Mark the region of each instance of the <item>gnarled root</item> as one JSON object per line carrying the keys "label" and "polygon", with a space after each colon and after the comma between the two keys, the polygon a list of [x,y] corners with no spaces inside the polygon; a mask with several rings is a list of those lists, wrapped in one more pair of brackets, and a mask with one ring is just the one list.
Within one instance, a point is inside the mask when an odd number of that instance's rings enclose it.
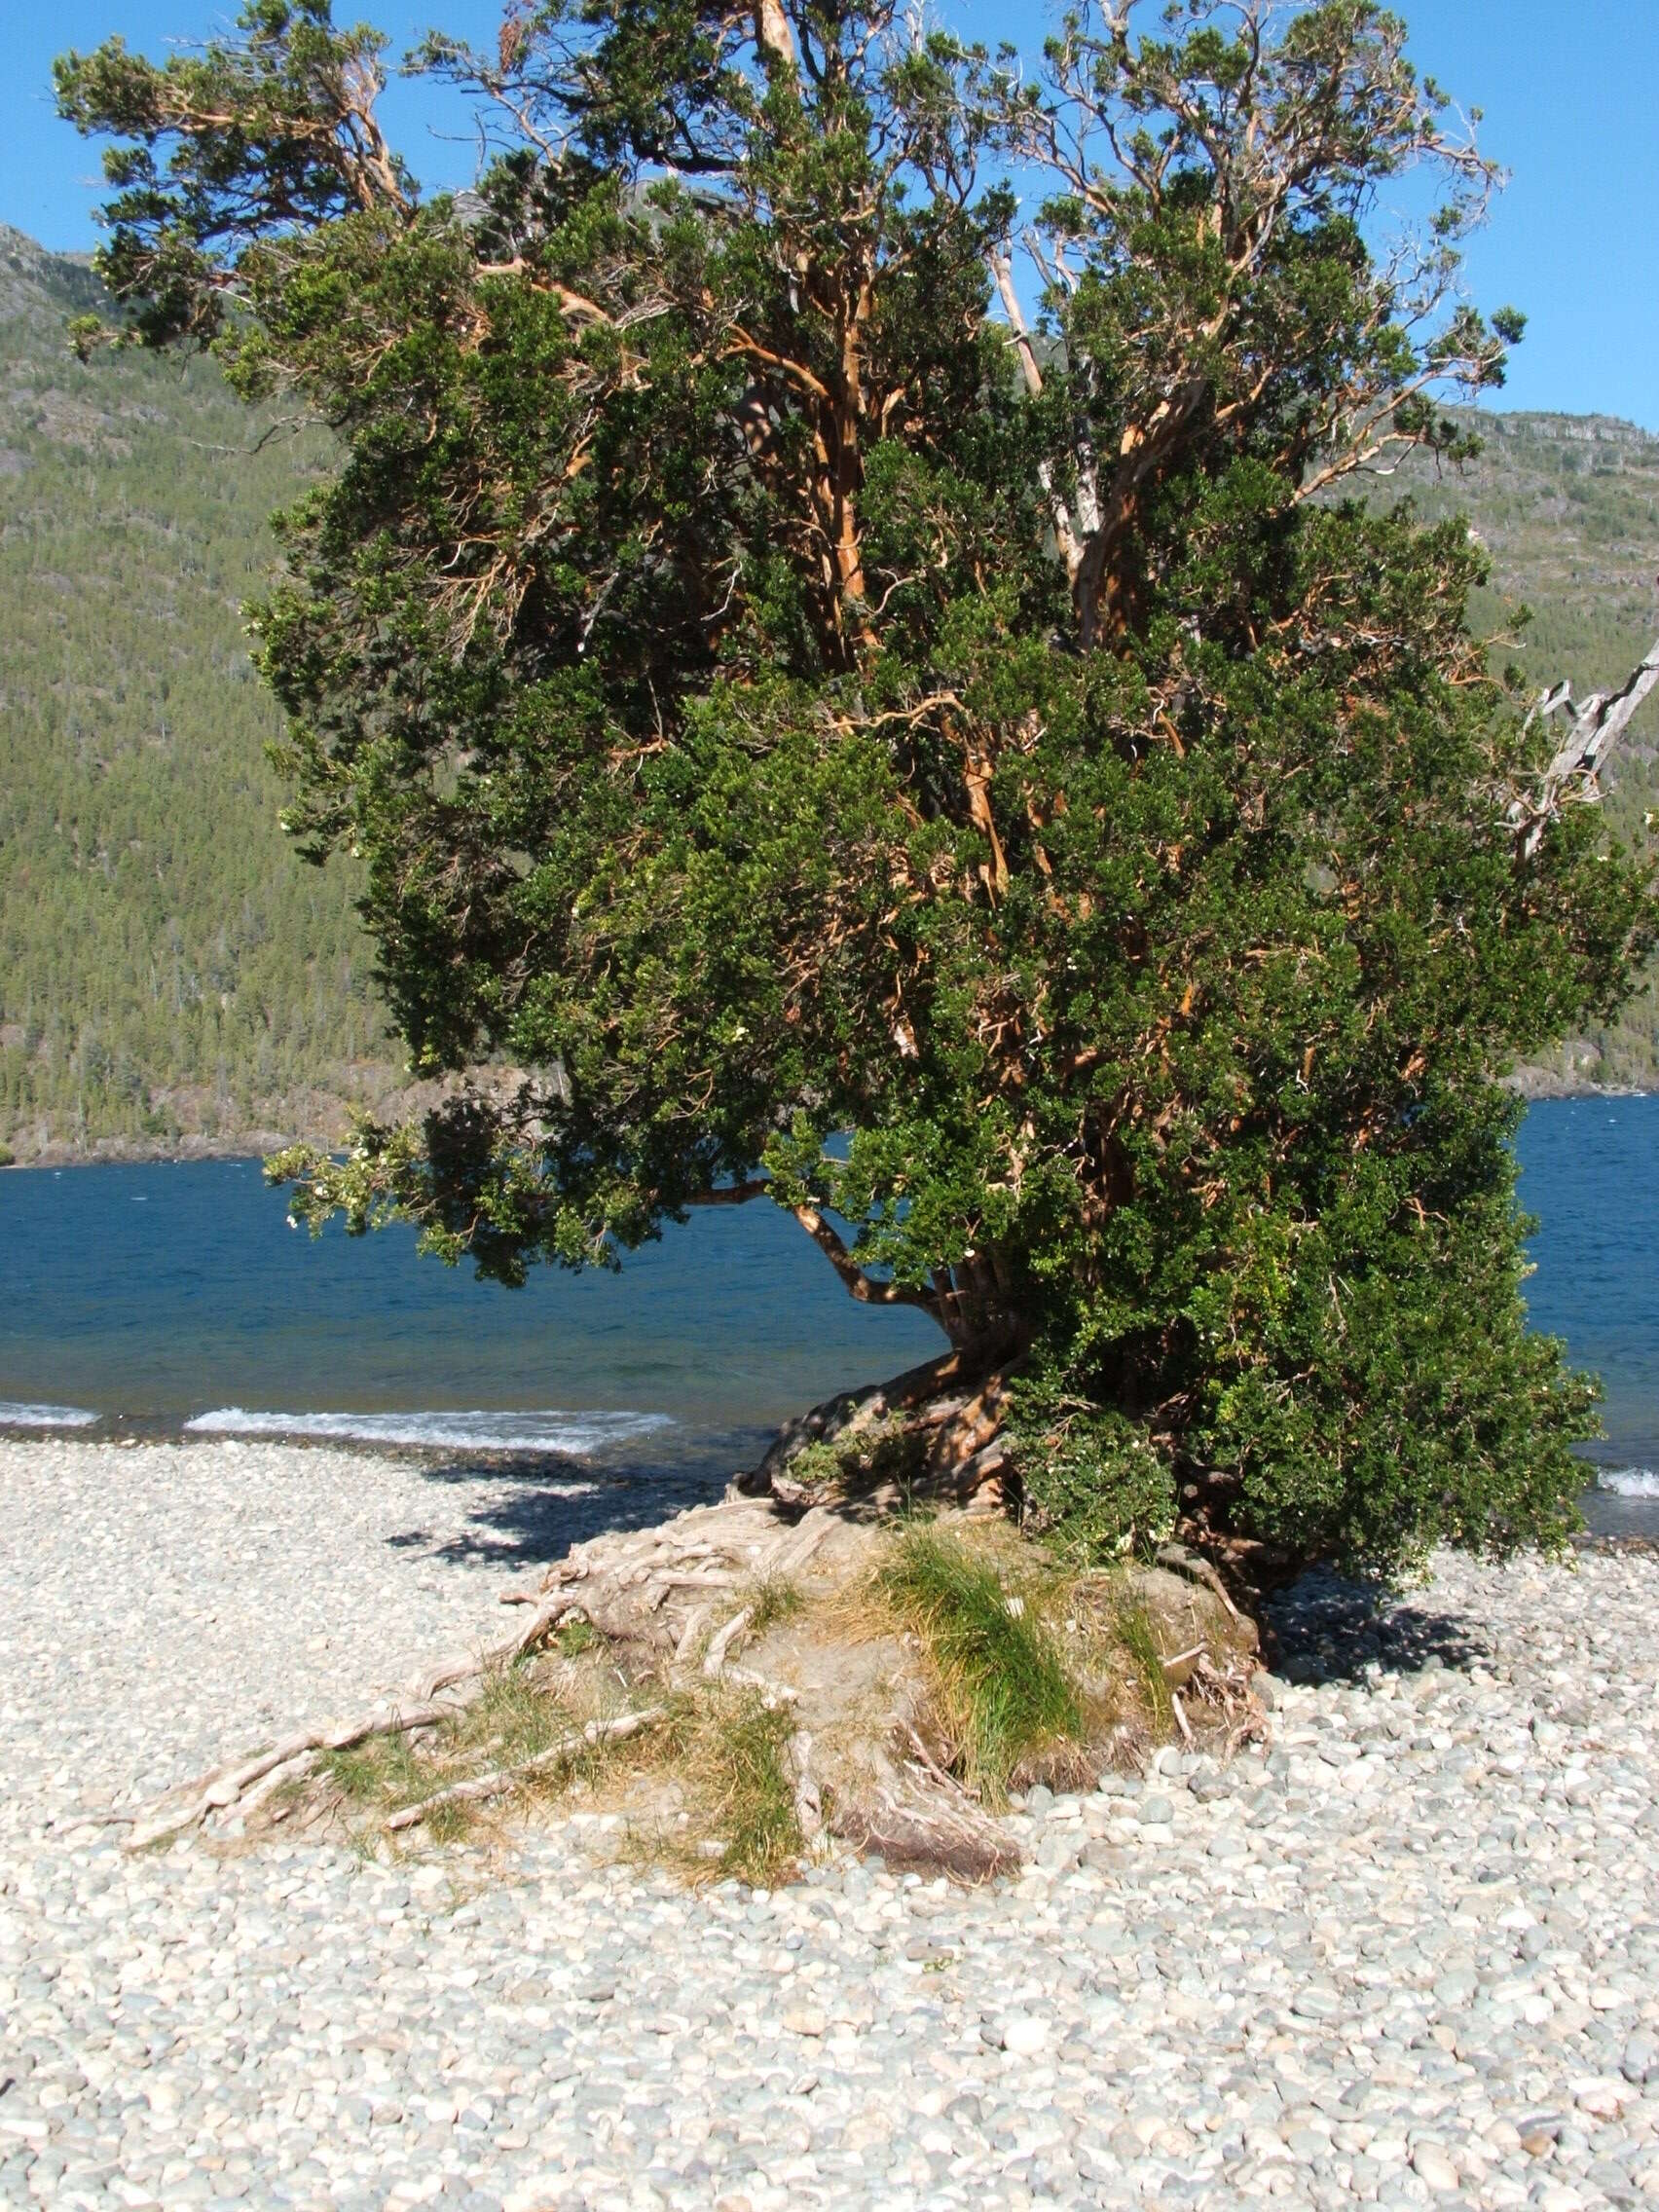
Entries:
{"label": "gnarled root", "polygon": [[[1012,1456],[1003,1435],[1009,1371],[996,1363],[1018,1349],[1007,1336],[954,1350],[887,1382],[830,1399],[783,1428],[757,1466],[734,1480],[733,1494],[769,1497],[786,1506],[803,1509],[820,1501],[825,1493],[819,1481],[802,1479],[794,1464],[816,1446],[830,1446],[847,1473],[847,1495],[881,1490],[884,1466],[897,1460],[904,1465],[904,1487],[912,1493],[975,1509],[997,1510],[1010,1501],[1014,1484]],[[858,1474],[862,1454],[869,1464],[862,1486]]]}
{"label": "gnarled root", "polygon": [[452,1658],[416,1681],[402,1697],[387,1701],[364,1716],[330,1727],[295,1733],[276,1745],[224,1765],[165,1794],[135,1822],[124,1845],[129,1852],[143,1849],[198,1826],[212,1814],[228,1812],[249,1802],[252,1791],[283,1770],[280,1780],[298,1778],[320,1754],[351,1749],[375,1738],[404,1733],[455,1717],[492,1671],[512,1663],[538,1645],[571,1608],[567,1601],[539,1604],[527,1626],[511,1639],[475,1658]]}
{"label": "gnarled root", "polygon": [[833,1832],[863,1852],[877,1854],[897,1870],[949,1875],[962,1882],[976,1885],[1020,1869],[1022,1860],[1016,1844],[993,1822],[967,1802],[938,1794],[909,1796],[884,1791],[873,1802],[853,1806],[836,1815]]}
{"label": "gnarled root", "polygon": [[384,1825],[392,1833],[423,1823],[432,1811],[450,1804],[482,1802],[506,1794],[536,1775],[558,1767],[600,1745],[622,1741],[657,1724],[665,1717],[666,1708],[656,1707],[625,1714],[609,1720],[593,1720],[530,1758],[450,1786],[391,1815]]}
{"label": "gnarled root", "polygon": [[634,1649],[651,1663],[672,1662],[680,1646],[695,1644],[698,1606],[715,1616],[704,1671],[713,1678],[724,1673],[748,1624],[739,1593],[745,1585],[796,1574],[830,1530],[829,1514],[787,1517],[770,1504],[744,1502],[684,1513],[662,1527],[626,1537],[604,1536],[576,1548],[551,1570],[539,1594],[508,1594],[533,1608],[528,1623],[510,1639],[477,1655],[452,1657],[369,1713],[347,1722],[295,1734],[170,1790],[136,1819],[125,1842],[129,1850],[142,1850],[251,1804],[280,1783],[302,1778],[321,1755],[458,1717],[489,1677],[535,1649],[564,1622],[580,1616],[609,1641]]}

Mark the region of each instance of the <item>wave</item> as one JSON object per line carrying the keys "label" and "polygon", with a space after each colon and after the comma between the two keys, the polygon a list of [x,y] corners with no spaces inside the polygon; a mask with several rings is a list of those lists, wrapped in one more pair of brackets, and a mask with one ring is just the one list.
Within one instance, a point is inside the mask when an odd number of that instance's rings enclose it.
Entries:
{"label": "wave", "polygon": [[639,1439],[673,1424],[669,1416],[634,1412],[478,1411],[377,1413],[291,1413],[226,1407],[203,1413],[184,1423],[186,1432],[201,1435],[274,1437],[516,1453],[531,1452],[585,1456]]}
{"label": "wave", "polygon": [[42,1403],[0,1401],[0,1426],[39,1428],[82,1428],[95,1424],[101,1417],[95,1412],[76,1407]]}
{"label": "wave", "polygon": [[1659,1498],[1659,1470],[1643,1467],[1625,1468],[1597,1468],[1597,1488],[1628,1497]]}

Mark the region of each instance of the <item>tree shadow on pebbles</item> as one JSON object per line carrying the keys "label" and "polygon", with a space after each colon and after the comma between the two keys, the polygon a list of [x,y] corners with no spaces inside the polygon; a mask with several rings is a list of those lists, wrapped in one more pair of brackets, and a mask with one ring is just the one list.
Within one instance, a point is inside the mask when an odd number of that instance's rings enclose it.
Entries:
{"label": "tree shadow on pebbles", "polygon": [[1378,1666],[1399,1674],[1419,1673],[1437,1666],[1459,1671],[1491,1661],[1492,1649],[1468,1618],[1435,1606],[1432,1592],[1414,1596],[1344,1579],[1329,1570],[1314,1569],[1267,1602],[1264,1624],[1273,1670],[1292,1682],[1357,1681]]}
{"label": "tree shadow on pebbles", "polygon": [[731,1451],[670,1461],[591,1462],[554,1454],[543,1456],[472,1455],[431,1460],[423,1469],[426,1481],[449,1489],[476,1487],[480,1493],[460,1529],[442,1536],[422,1528],[399,1530],[386,1540],[392,1549],[423,1550],[428,1559],[454,1564],[487,1561],[526,1568],[550,1566],[577,1545],[605,1533],[629,1533],[660,1523],[689,1507],[719,1500],[744,1453],[741,1443]]}

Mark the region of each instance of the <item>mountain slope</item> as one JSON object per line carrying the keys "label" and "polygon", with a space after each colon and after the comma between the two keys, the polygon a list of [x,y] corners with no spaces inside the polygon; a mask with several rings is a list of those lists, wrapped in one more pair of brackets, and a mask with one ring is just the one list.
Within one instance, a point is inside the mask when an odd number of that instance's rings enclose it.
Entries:
{"label": "mountain slope", "polygon": [[84,268],[0,230],[0,1132],[20,1155],[115,1139],[168,1147],[189,1136],[244,1143],[251,1132],[333,1125],[335,1098],[389,1054],[346,875],[298,866],[276,820],[282,793],[262,753],[279,721],[248,665],[239,608],[261,584],[275,554],[266,519],[318,462],[319,443],[261,432],[207,364],[125,355],[83,368],[65,351],[64,318],[98,302],[98,288]]}
{"label": "mountain slope", "polygon": [[[262,755],[278,719],[248,667],[240,611],[275,560],[267,519],[325,459],[322,442],[252,421],[205,364],[126,354],[83,368],[66,352],[63,323],[100,296],[87,269],[0,228],[0,1135],[19,1156],[199,1145],[250,1148],[268,1136],[336,1132],[346,1097],[385,1099],[399,1080],[346,867],[305,868],[277,827],[282,792]],[[1459,478],[1408,467],[1378,496],[1412,495],[1426,517],[1466,512],[1492,553],[1495,584],[1479,615],[1496,627],[1509,602],[1526,600],[1536,618],[1513,656],[1540,682],[1569,673],[1581,686],[1624,676],[1655,634],[1659,531],[1659,440],[1606,419],[1516,414],[1488,419],[1488,452]],[[1612,1031],[1568,1046],[1544,1080],[1652,1083],[1659,1074],[1659,995],[1651,982]],[[1608,810],[1628,830],[1659,799],[1658,714],[1646,714]]]}

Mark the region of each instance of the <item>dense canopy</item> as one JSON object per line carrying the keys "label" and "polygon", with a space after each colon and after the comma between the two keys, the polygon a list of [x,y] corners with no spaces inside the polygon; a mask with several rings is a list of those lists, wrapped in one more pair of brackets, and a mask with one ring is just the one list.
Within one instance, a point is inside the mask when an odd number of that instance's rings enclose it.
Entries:
{"label": "dense canopy", "polygon": [[[1349,496],[1407,446],[1467,451],[1443,403],[1497,385],[1520,320],[1459,303],[1456,244],[1493,181],[1372,0],[1083,8],[1023,63],[845,0],[576,0],[510,10],[488,56],[433,36],[419,60],[475,94],[494,149],[475,195],[425,200],[376,122],[382,43],[332,25],[324,0],[253,0],[237,39],[156,67],[114,44],[58,65],[63,111],[119,140],[103,275],[134,313],[127,337],[210,344],[247,396],[291,395],[336,432],[340,467],[281,520],[286,577],[256,615],[260,665],[290,718],[291,825],[306,850],[360,852],[385,991],[418,1068],[482,1078],[419,1127],[364,1127],[348,1159],[284,1161],[310,1210],[413,1214],[438,1251],[513,1281],[531,1261],[604,1262],[697,1203],[753,1198],[793,1208],[857,1296],[933,1312],[1033,1512],[1094,1552],[1169,1529],[1388,1566],[1441,1538],[1497,1547],[1567,1527],[1592,1394],[1526,1326],[1504,1067],[1616,1000],[1654,919],[1645,865],[1608,850],[1596,812],[1544,776],[1554,740],[1519,711],[1465,616],[1483,558],[1467,533]],[[1378,242],[1378,187],[1416,166],[1443,188],[1421,237]]]}

